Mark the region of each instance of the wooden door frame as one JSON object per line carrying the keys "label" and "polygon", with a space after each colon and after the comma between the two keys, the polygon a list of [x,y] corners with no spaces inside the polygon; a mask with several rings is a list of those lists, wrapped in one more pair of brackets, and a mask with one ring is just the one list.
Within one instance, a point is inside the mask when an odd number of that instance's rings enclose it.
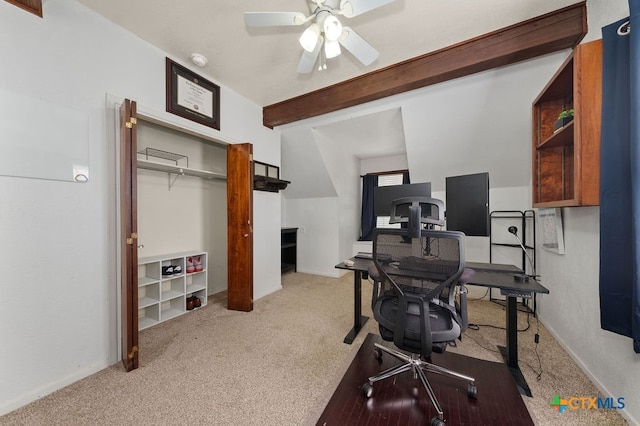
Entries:
{"label": "wooden door frame", "polygon": [[[228,250],[232,246],[236,256],[228,256],[227,294],[235,294],[237,305],[227,307],[231,309],[249,311],[253,309],[253,173],[252,144],[227,144],[227,152],[237,146],[244,152],[249,152],[249,157],[238,157],[239,165],[229,165],[229,154],[227,154],[227,181],[240,182],[231,193],[227,182],[227,220]],[[138,342],[139,332],[138,328],[137,263],[137,198],[132,210],[132,203],[125,202],[129,195],[120,194],[120,238],[121,256],[128,251],[127,246],[133,250],[131,260],[122,262],[120,266],[121,286],[121,318],[122,362],[128,372],[138,367]],[[184,133],[195,135],[204,139],[225,143],[195,129],[189,129],[171,122],[162,117],[141,113],[134,102],[124,98],[120,109],[128,103],[133,104],[135,120],[131,129],[131,135],[136,143],[137,113],[142,115],[143,119]],[[135,186],[133,196],[137,197],[137,156],[132,154],[131,158],[124,158],[120,148],[120,188],[129,181]],[[242,222],[238,217],[241,213],[248,228],[243,228],[243,232],[249,234],[244,244],[236,244],[239,240],[234,239],[232,243],[228,242],[237,232],[230,229],[230,224]],[[120,142],[121,146],[124,135],[123,124],[129,120],[120,115]],[[125,229],[123,220],[129,216],[134,227]],[[132,237],[132,233],[136,235],[133,244],[127,245],[126,240]],[[125,289],[128,278],[124,277],[130,277],[130,283],[137,283]],[[235,199],[233,206],[229,206],[229,199]],[[243,270],[242,280],[237,270]],[[132,152],[137,153],[134,145]],[[246,221],[247,213],[250,220]],[[245,195],[239,196],[242,191]]]}
{"label": "wooden door frame", "polygon": [[137,225],[137,160],[136,103],[126,98],[119,110],[120,122],[120,218],[121,298],[121,359],[126,372],[138,368],[139,361],[138,348],[139,329],[138,324],[138,270]]}

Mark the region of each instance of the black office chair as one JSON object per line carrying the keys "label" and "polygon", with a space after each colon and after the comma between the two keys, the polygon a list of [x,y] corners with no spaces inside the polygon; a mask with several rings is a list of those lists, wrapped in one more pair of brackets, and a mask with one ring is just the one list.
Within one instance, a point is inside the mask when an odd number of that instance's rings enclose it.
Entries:
{"label": "black office chair", "polygon": [[[466,305],[466,291],[464,284],[470,280],[474,271],[464,268],[464,234],[460,232],[432,230],[374,229],[373,246],[374,266],[368,271],[374,282],[372,301],[373,316],[379,324],[380,335],[384,340],[393,342],[398,349],[409,352],[409,354],[375,343],[374,355],[379,360],[385,352],[404,362],[370,378],[361,388],[367,398],[373,396],[373,383],[409,370],[413,371],[414,377],[420,379],[437,412],[437,416],[431,419],[431,425],[444,425],[444,415],[424,371],[432,372],[468,381],[467,395],[472,398],[476,398],[477,390],[474,378],[431,364],[430,359],[432,351],[441,352],[452,342],[459,338],[467,326]],[[411,238],[406,238],[409,233],[413,234]],[[456,302],[456,292],[460,298]]]}

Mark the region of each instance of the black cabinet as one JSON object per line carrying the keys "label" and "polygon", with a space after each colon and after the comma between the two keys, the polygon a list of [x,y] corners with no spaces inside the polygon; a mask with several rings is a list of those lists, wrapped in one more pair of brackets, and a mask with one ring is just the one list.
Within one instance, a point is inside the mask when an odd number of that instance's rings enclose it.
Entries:
{"label": "black cabinet", "polygon": [[291,271],[297,272],[297,228],[281,228],[281,273]]}

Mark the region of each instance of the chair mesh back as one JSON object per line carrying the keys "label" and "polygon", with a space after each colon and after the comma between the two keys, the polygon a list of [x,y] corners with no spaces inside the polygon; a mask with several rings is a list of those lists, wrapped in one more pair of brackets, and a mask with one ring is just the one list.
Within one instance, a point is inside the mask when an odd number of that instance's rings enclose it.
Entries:
{"label": "chair mesh back", "polygon": [[421,230],[421,238],[409,238],[403,230],[377,229],[374,235],[374,249],[373,258],[378,270],[402,292],[419,293],[427,296],[427,300],[438,296],[442,290],[452,284],[456,284],[464,268],[463,234],[459,232],[430,230]]}

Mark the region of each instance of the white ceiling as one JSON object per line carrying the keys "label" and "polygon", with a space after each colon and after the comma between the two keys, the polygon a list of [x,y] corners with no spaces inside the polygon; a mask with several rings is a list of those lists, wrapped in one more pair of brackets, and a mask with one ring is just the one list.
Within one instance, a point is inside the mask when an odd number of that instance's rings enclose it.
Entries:
{"label": "white ceiling", "polygon": [[[172,58],[213,81],[231,89],[260,105],[265,106],[319,89],[456,43],[576,3],[576,0],[398,0],[352,19],[342,18],[343,24],[350,26],[381,53],[379,57],[370,67],[364,67],[348,52],[327,61],[328,70],[297,75],[296,68],[302,49],[297,41],[304,27],[246,28],[242,12],[287,11],[308,13],[307,0],[186,0],[76,0],[164,51]],[[190,56],[194,51],[208,57],[209,63],[201,69],[190,63]]]}

